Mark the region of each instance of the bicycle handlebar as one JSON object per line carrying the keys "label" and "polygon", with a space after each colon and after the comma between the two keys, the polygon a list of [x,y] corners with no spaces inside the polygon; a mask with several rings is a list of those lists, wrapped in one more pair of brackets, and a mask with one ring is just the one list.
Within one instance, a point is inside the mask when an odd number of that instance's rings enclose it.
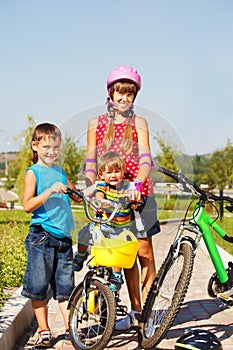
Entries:
{"label": "bicycle handlebar", "polygon": [[[84,204],[85,213],[88,219],[96,223],[101,224],[109,223],[114,217],[118,211],[122,208],[126,209],[128,207],[132,204],[142,204],[136,201],[130,201],[130,200],[127,196],[121,197],[119,198],[119,202],[112,201],[104,199],[100,199],[90,198],[86,197],[82,191],[80,190],[76,190],[69,188],[68,187],[66,192],[69,196],[74,194],[81,198]],[[102,214],[102,209],[107,208],[108,208],[110,207],[114,208],[108,219],[103,220],[101,216],[97,214]],[[90,208],[94,211],[97,216],[93,216],[90,212]]]}
{"label": "bicycle handlebar", "polygon": [[162,167],[157,168],[158,172],[159,172],[172,178],[183,186],[184,190],[187,190],[195,193],[199,198],[205,200],[203,201],[211,200],[211,199],[215,201],[226,201],[232,204],[232,206],[230,207],[226,207],[228,210],[233,212],[233,198],[226,196],[217,196],[208,191],[206,191],[202,189],[194,182],[186,177],[183,173],[179,172],[174,172]]}

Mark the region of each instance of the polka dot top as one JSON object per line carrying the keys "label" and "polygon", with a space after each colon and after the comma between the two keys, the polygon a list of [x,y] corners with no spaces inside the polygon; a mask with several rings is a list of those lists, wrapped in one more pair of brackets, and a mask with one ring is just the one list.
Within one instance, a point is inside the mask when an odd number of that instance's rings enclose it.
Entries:
{"label": "polka dot top", "polygon": [[[127,119],[121,123],[114,124],[115,134],[115,139],[111,148],[109,151],[113,151],[119,154],[124,158],[126,166],[126,170],[124,178],[132,182],[137,176],[140,165],[139,164],[138,136],[136,129],[135,120],[135,114],[132,120],[132,126],[133,148],[130,154],[125,154],[120,150],[121,143],[123,139],[125,126],[127,121]],[[98,123],[96,133],[97,157],[100,157],[105,151],[103,148],[103,141],[109,120],[107,114],[98,117]],[[153,183],[151,177],[149,176],[143,185],[142,192],[141,190],[142,195],[146,196],[153,193]]]}

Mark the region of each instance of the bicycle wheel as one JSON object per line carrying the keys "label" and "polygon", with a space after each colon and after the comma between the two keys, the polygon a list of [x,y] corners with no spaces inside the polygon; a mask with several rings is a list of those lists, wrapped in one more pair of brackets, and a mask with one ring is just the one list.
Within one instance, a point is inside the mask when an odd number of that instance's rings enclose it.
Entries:
{"label": "bicycle wheel", "polygon": [[[165,335],[171,326],[180,308],[188,288],[192,272],[194,260],[193,248],[187,243],[182,243],[177,257],[175,258],[170,255],[167,265],[165,260],[161,267],[148,295],[143,309],[139,332],[139,343],[143,349],[154,349],[155,345],[158,344]],[[165,271],[165,266],[167,266]]]}
{"label": "bicycle wheel", "polygon": [[100,281],[94,280],[88,289],[87,308],[86,313],[84,306],[84,299],[82,294],[83,290],[82,285],[77,290],[76,294],[73,299],[70,309],[69,322],[71,341],[75,349],[81,349],[79,350],[90,349],[101,350],[105,348],[112,335],[115,323],[115,302],[113,294],[108,286],[104,285]]}

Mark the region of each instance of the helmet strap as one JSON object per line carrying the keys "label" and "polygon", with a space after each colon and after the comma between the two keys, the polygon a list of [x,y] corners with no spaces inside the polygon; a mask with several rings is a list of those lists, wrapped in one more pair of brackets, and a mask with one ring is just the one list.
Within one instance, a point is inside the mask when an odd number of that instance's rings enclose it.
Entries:
{"label": "helmet strap", "polygon": [[108,117],[114,119],[115,117],[115,109],[114,105],[111,101],[109,97],[108,98],[106,104],[107,105]]}
{"label": "helmet strap", "polygon": [[[114,102],[113,104],[108,96],[106,104],[107,105],[108,117],[114,119],[115,117],[115,107]],[[133,118],[134,115],[133,104],[132,104],[129,109],[122,114],[125,117]]]}
{"label": "helmet strap", "polygon": [[122,116],[126,117],[133,118],[134,114],[133,105],[133,103],[130,108],[122,114],[124,115]]}

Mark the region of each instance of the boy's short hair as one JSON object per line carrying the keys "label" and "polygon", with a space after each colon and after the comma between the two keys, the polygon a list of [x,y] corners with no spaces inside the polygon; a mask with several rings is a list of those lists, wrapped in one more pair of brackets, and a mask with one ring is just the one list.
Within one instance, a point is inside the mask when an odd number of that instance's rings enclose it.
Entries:
{"label": "boy's short hair", "polygon": [[34,129],[32,136],[31,143],[32,156],[31,158],[34,164],[38,162],[38,156],[37,151],[34,151],[32,147],[32,142],[39,142],[43,139],[45,140],[48,136],[50,139],[50,137],[54,140],[57,138],[59,138],[61,142],[62,138],[62,137],[60,129],[56,125],[49,123],[45,122],[45,123],[38,124]]}
{"label": "boy's short hair", "polygon": [[113,170],[117,169],[125,171],[126,169],[124,158],[116,152],[111,151],[106,153],[105,153],[99,158],[98,163],[98,176],[102,175],[103,171],[105,171],[106,167],[107,166],[110,171]]}
{"label": "boy's short hair", "polygon": [[47,122],[39,124],[35,127],[35,128],[32,135],[32,141],[41,141],[42,139],[46,139],[46,137],[50,137],[54,139],[54,141],[57,137],[61,139],[62,138],[60,129],[55,125],[50,123],[45,123]]}

